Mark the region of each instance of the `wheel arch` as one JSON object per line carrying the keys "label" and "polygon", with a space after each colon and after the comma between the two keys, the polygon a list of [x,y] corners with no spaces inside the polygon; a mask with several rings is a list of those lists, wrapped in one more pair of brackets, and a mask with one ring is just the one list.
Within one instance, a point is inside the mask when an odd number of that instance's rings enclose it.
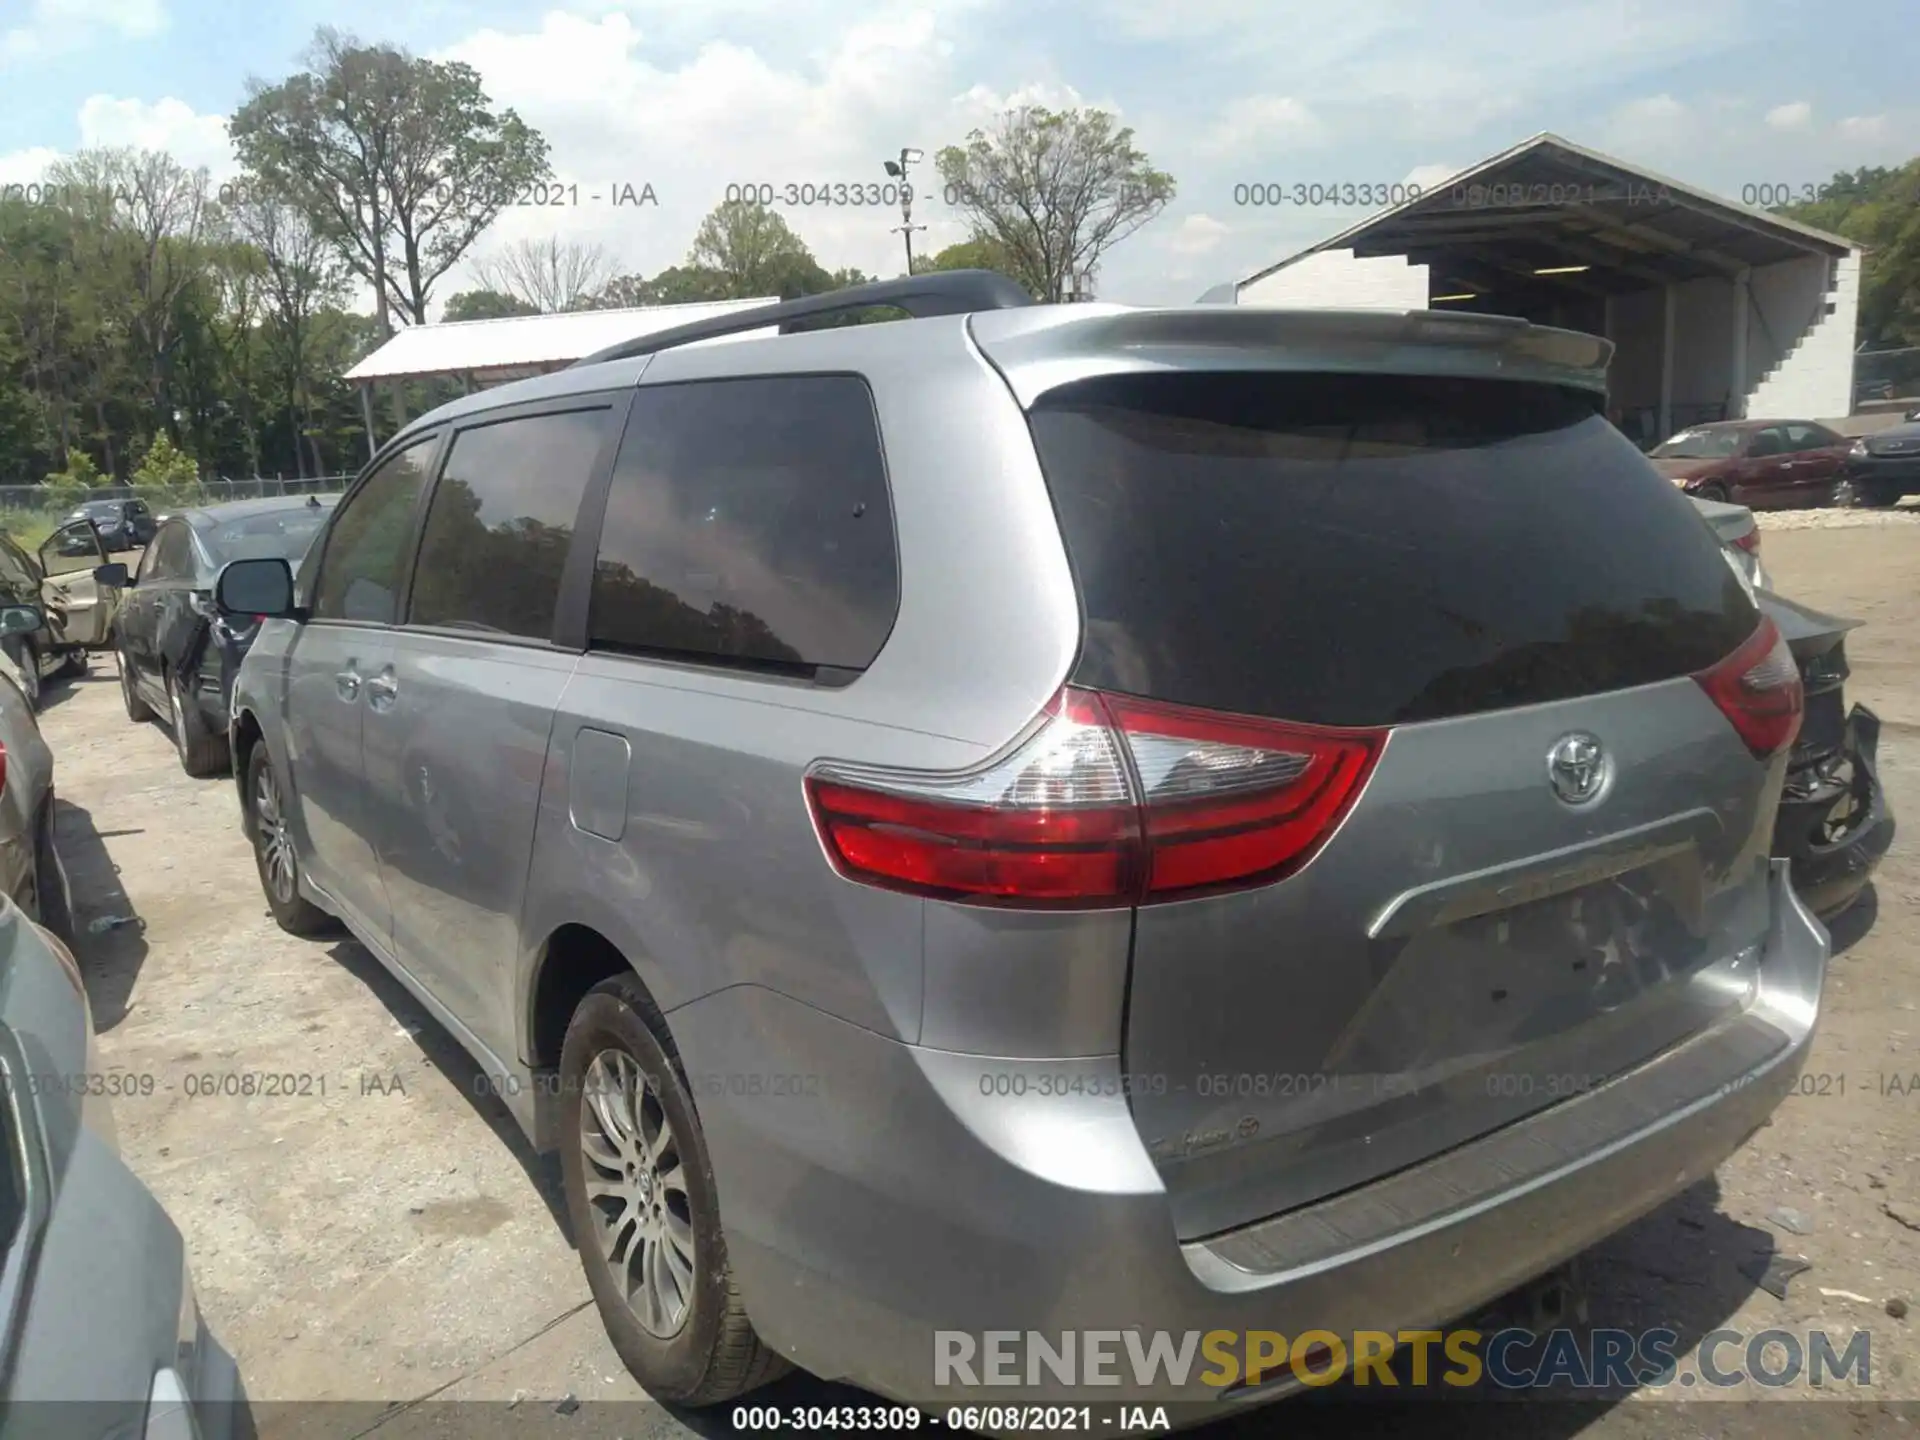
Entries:
{"label": "wheel arch", "polygon": [[629,975],[661,1014],[657,994],[628,954],[597,926],[571,920],[554,927],[532,956],[524,997],[523,1057],[535,1070],[558,1065],[563,1041],[575,1010],[592,987],[617,975]]}

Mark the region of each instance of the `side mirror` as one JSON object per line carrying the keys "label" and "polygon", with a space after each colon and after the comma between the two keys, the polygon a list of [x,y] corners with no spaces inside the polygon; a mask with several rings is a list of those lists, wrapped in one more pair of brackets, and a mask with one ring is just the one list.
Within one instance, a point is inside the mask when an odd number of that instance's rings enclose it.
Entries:
{"label": "side mirror", "polygon": [[125,588],[131,584],[130,574],[127,565],[123,562],[109,562],[94,567],[93,577],[97,585],[102,588],[116,589]]}
{"label": "side mirror", "polygon": [[280,558],[260,558],[232,561],[221,570],[215,582],[215,602],[222,614],[255,616],[262,618],[289,618],[295,615],[293,573],[287,561]]}
{"label": "side mirror", "polygon": [[34,606],[11,604],[0,606],[0,635],[13,635],[37,631],[46,627],[46,619],[43,612]]}

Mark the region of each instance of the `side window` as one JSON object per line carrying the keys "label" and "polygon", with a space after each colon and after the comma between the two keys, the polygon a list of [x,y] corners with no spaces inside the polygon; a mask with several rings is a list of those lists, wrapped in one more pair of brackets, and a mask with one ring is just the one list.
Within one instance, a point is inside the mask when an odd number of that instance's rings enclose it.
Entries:
{"label": "side window", "polygon": [[0,586],[19,597],[31,600],[37,595],[37,580],[33,572],[33,567],[23,551],[18,550],[10,540],[0,540]]}
{"label": "side window", "polygon": [[458,432],[429,504],[409,604],[408,622],[543,638],[551,633],[558,594],[580,502],[602,445],[608,412],[605,408],[501,421]]}
{"label": "side window", "polygon": [[327,535],[312,608],[314,618],[391,624],[402,575],[411,518],[439,437],[429,435],[388,458],[340,508]]}
{"label": "side window", "polygon": [[594,645],[774,668],[865,668],[892,628],[898,604],[898,569],[885,469],[871,396],[861,379],[843,376],[793,376],[642,386],[636,394],[612,483],[593,578],[589,629]]}
{"label": "side window", "polygon": [[1747,453],[1750,458],[1760,458],[1782,454],[1786,448],[1782,431],[1777,428],[1769,428],[1755,432],[1750,441]]}

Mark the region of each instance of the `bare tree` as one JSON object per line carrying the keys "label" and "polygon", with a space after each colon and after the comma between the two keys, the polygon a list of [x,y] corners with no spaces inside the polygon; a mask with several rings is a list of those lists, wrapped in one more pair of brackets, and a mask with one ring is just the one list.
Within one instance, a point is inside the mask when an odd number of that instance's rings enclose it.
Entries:
{"label": "bare tree", "polygon": [[1007,111],[990,129],[972,131],[965,145],[943,148],[935,158],[949,202],[970,221],[975,241],[989,242],[1010,268],[1009,273],[1044,303],[1065,300],[1096,273],[1103,254],[1159,214],[1175,194],[1172,175],[1153,169],[1128,128],[1116,128],[1114,116],[1097,109],[1054,112],[1035,106]]}
{"label": "bare tree", "polygon": [[511,243],[492,256],[474,263],[474,273],[486,289],[513,297],[545,315],[584,308],[614,276],[616,268],[613,258],[599,245],[550,237],[544,241],[524,239]]}

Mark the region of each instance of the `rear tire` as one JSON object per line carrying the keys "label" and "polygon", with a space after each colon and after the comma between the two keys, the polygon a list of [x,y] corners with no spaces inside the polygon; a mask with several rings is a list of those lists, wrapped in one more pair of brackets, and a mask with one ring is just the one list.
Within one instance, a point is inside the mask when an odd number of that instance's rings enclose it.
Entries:
{"label": "rear tire", "polygon": [[755,1334],[729,1269],[711,1164],[675,1047],[656,1009],[634,977],[622,974],[593,987],[573,1015],[560,1056],[562,1163],[569,1220],[588,1282],[615,1350],[642,1387],[655,1399],[701,1407],[729,1401],[776,1378],[790,1367]]}
{"label": "rear tire", "polygon": [[1729,503],[1729,493],[1726,486],[1718,482],[1712,482],[1699,488],[1695,493],[1699,499],[1720,503]]}
{"label": "rear tire", "polygon": [[129,720],[137,724],[146,723],[154,718],[154,712],[138,692],[133,665],[124,650],[116,650],[116,658],[123,703]]}
{"label": "rear tire", "polygon": [[264,741],[255,745],[249,753],[243,814],[245,831],[253,845],[257,869],[269,909],[280,928],[299,937],[316,938],[336,932],[339,927],[334,918],[301,895],[298,887],[299,866],[287,813],[286,792],[275,771]]}
{"label": "rear tire", "polygon": [[219,775],[231,769],[226,737],[209,729],[196,701],[190,697],[185,680],[177,674],[168,676],[167,683],[171,707],[171,719],[174,738],[183,769],[190,777],[203,778]]}

